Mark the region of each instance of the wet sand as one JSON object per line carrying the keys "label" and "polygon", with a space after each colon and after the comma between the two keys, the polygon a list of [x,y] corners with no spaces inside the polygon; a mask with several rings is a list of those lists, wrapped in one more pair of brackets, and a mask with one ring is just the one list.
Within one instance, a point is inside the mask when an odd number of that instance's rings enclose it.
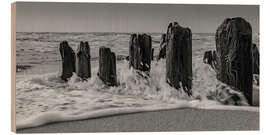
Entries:
{"label": "wet sand", "polygon": [[173,110],[168,110],[151,112],[147,112],[128,114],[111,116],[99,118],[83,120],[54,123],[38,127],[25,129],[21,129],[16,132],[20,133],[57,133],[90,132],[144,132],[171,131],[221,131],[254,130],[259,130],[259,112],[254,112],[234,110],[214,110],[192,109],[177,109]]}

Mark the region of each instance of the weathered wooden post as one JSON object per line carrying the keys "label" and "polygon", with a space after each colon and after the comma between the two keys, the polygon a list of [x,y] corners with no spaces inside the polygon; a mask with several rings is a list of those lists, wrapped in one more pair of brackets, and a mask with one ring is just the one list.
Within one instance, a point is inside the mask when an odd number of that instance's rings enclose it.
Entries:
{"label": "weathered wooden post", "polygon": [[211,49],[210,51],[206,51],[204,54],[203,61],[205,64],[210,64],[211,65],[212,56],[211,55]]}
{"label": "weathered wooden post", "polygon": [[111,86],[116,86],[117,84],[116,66],[116,57],[114,52],[111,52],[110,48],[102,47],[100,47],[99,52],[99,70],[98,75],[99,77],[106,85]]}
{"label": "weathered wooden post", "polygon": [[132,34],[130,38],[129,45],[129,66],[134,68],[134,69],[142,71],[149,72],[151,67],[151,57],[152,51],[151,53],[152,45],[152,41],[151,36],[144,34]]}
{"label": "weathered wooden post", "polygon": [[257,44],[253,44],[252,46],[252,50],[253,62],[253,74],[259,74],[260,70],[259,68],[260,66],[260,60],[259,51],[256,45]]}
{"label": "weathered wooden post", "polygon": [[86,80],[86,79],[91,77],[91,63],[90,58],[91,60],[90,52],[90,48],[88,42],[80,42],[80,43],[77,49],[76,58],[77,59],[76,62],[76,72],[78,76],[84,80]]}
{"label": "weathered wooden post", "polygon": [[188,96],[192,94],[191,90],[192,86],[192,34],[190,29],[181,27],[177,22],[174,22],[174,24],[170,23],[167,32],[168,43],[166,47],[166,80],[169,84],[177,89],[181,87],[180,84],[181,82],[183,89],[187,92]]}
{"label": "weathered wooden post", "polygon": [[212,61],[213,59],[211,66],[212,64],[212,68],[216,69],[217,65],[217,55],[215,50],[213,51],[212,52]]}
{"label": "weathered wooden post", "polygon": [[154,48],[152,48],[151,53],[151,60],[154,60]]}
{"label": "weathered wooden post", "polygon": [[61,55],[62,61],[62,70],[61,79],[65,81],[73,75],[73,72],[75,72],[75,60],[76,62],[75,54],[72,48],[69,46],[67,41],[64,41],[60,43],[60,45],[59,50]]}
{"label": "weathered wooden post", "polygon": [[252,104],[252,83],[253,79],[252,70],[252,28],[249,22],[248,22],[242,18],[238,17],[236,18],[226,18],[223,22],[218,28],[216,32],[216,39],[217,61],[217,79],[225,83],[234,87],[243,92],[248,101],[251,106]]}
{"label": "weathered wooden post", "polygon": [[166,56],[166,44],[167,46],[166,34],[162,34],[160,44],[160,51],[158,56],[158,60],[162,58],[164,59]]}
{"label": "weathered wooden post", "polygon": [[208,50],[210,51],[206,51],[204,54],[203,61],[205,64],[209,64],[213,69],[216,69],[216,59],[217,55],[216,57],[216,51]]}

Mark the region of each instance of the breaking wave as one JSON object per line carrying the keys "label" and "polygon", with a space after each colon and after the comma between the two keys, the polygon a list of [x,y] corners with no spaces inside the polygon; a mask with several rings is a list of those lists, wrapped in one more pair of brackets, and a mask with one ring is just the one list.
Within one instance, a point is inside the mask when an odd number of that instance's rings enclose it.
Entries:
{"label": "breaking wave", "polygon": [[[59,73],[52,73],[40,75],[17,75],[16,82],[16,125],[17,129],[34,127],[53,122],[76,120],[101,117],[110,115],[139,112],[171,109],[180,108],[222,109],[257,111],[259,108],[249,107],[246,100],[242,94],[223,84],[216,79],[216,73],[209,65],[202,63],[201,57],[193,57],[193,96],[189,97],[182,89],[178,90],[168,85],[165,81],[165,77],[166,69],[165,60],[160,60],[159,62],[153,61],[151,67],[150,78],[144,78],[139,75],[132,69],[128,69],[128,61],[118,61],[117,66],[117,79],[120,85],[116,87],[107,87],[97,76],[97,67],[92,69],[92,78],[83,82],[74,74],[67,83],[61,81]],[[242,105],[240,107],[234,105]]]}

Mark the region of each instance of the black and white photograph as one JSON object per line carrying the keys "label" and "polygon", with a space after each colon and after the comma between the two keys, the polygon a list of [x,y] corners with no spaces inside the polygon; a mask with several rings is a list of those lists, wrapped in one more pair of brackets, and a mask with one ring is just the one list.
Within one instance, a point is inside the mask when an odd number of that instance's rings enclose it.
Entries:
{"label": "black and white photograph", "polygon": [[260,130],[260,19],[259,15],[260,5],[189,4],[125,3],[30,2],[14,2],[12,7],[14,38],[13,52],[14,72],[14,125],[17,133],[64,133],[123,132],[212,131],[233,131]]}

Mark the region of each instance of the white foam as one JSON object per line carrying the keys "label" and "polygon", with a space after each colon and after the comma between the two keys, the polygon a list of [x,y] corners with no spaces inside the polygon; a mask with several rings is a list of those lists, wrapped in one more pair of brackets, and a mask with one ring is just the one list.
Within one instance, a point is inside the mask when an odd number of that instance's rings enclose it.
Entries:
{"label": "white foam", "polygon": [[[48,123],[59,121],[66,121],[93,118],[118,114],[169,109],[182,108],[216,109],[235,110],[258,111],[258,107],[252,107],[226,106],[221,104],[215,94],[212,101],[208,99],[209,94],[216,91],[217,85],[221,83],[216,80],[215,72],[209,65],[203,64],[200,57],[193,57],[193,97],[189,97],[182,89],[177,90],[169,86],[165,81],[165,59],[158,62],[152,62],[150,75],[150,79],[144,79],[136,74],[133,70],[128,68],[128,61],[121,61],[117,63],[117,79],[120,85],[117,87],[107,87],[97,76],[97,67],[92,69],[92,78],[85,82],[80,82],[75,73],[67,83],[63,83],[59,77],[59,73],[54,73],[39,75],[27,75],[17,76],[16,85],[16,111],[17,129],[39,126]],[[242,99],[241,104],[246,106],[246,100]],[[226,95],[222,98],[226,99]]]}

